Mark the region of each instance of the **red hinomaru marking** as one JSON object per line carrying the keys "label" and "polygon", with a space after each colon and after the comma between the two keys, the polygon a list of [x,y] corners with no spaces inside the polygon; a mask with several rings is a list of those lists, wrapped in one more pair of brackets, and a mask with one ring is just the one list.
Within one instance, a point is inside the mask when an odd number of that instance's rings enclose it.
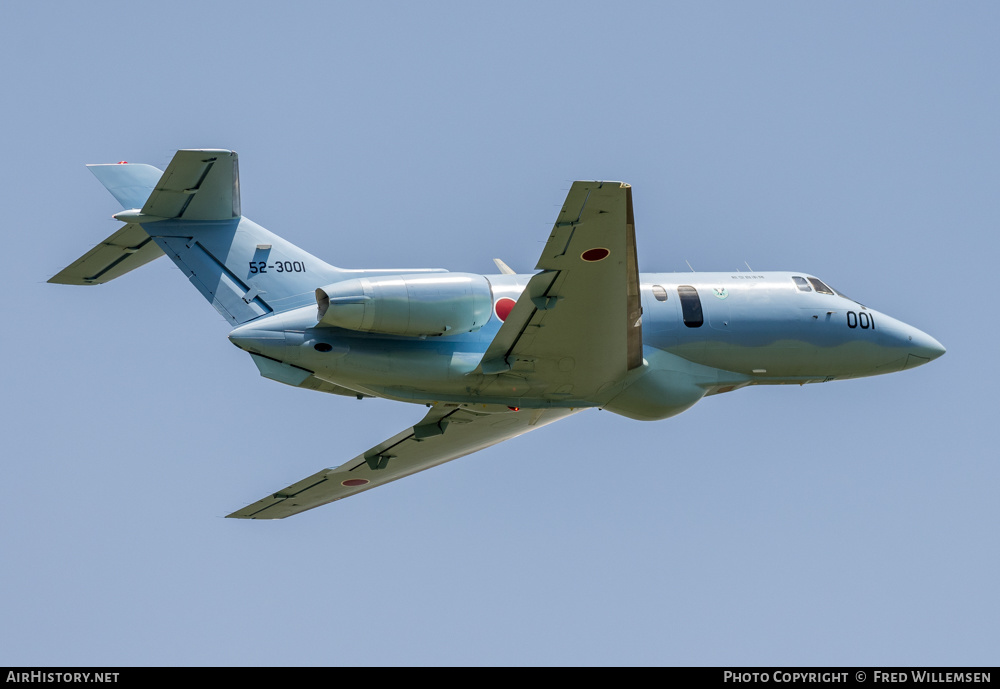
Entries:
{"label": "red hinomaru marking", "polygon": [[593,248],[580,254],[582,259],[589,262],[594,262],[602,260],[611,254],[607,248]]}
{"label": "red hinomaru marking", "polygon": [[128,164],[127,161],[126,161],[122,160],[124,161],[120,161],[116,164]]}
{"label": "red hinomaru marking", "polygon": [[495,305],[495,310],[496,314],[501,321],[505,321],[508,316],[515,305],[516,302],[512,299],[508,298],[500,298]]}
{"label": "red hinomaru marking", "polygon": [[346,487],[352,487],[364,485],[370,482],[366,479],[349,479],[342,482],[342,485]]}

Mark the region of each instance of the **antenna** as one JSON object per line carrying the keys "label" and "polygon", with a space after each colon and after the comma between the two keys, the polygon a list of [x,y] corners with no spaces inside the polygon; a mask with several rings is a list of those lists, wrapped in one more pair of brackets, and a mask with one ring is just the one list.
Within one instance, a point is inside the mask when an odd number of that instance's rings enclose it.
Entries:
{"label": "antenna", "polygon": [[516,274],[505,262],[498,258],[494,258],[493,260],[497,267],[501,272],[501,274],[509,275]]}
{"label": "antenna", "polygon": [[750,272],[754,272],[753,270],[745,260],[744,262],[745,264],[750,271]]}
{"label": "antenna", "polygon": [[693,272],[695,272],[695,271],[689,262],[685,259],[685,263],[688,265],[689,269]]}

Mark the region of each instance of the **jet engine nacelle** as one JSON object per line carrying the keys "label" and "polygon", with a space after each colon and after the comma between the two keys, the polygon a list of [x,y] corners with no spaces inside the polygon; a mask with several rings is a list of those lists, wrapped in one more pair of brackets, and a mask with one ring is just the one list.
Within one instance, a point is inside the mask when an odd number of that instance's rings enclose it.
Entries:
{"label": "jet engine nacelle", "polygon": [[418,337],[460,334],[475,330],[486,324],[492,313],[492,291],[484,276],[462,273],[433,273],[352,279],[332,284],[316,290],[319,325],[336,327],[365,332]]}

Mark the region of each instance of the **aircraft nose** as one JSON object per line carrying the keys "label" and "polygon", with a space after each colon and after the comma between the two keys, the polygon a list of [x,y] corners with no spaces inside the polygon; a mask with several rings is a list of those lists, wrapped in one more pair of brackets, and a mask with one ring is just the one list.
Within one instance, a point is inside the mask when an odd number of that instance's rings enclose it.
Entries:
{"label": "aircraft nose", "polygon": [[[879,334],[879,341],[883,349],[883,356],[888,359],[877,368],[881,371],[910,369],[927,363],[942,356],[946,351],[944,346],[934,338],[915,327],[882,313],[871,312],[869,319],[878,324],[876,330]],[[858,326],[863,325],[859,316]]]}
{"label": "aircraft nose", "polygon": [[913,332],[910,336],[910,346],[912,354],[929,360],[933,360],[941,356],[946,352],[946,348],[934,338],[914,327]]}
{"label": "aircraft nose", "polygon": [[934,338],[916,328],[908,327],[907,332],[907,341],[903,344],[908,354],[904,369],[916,367],[938,358],[945,353],[946,348]]}

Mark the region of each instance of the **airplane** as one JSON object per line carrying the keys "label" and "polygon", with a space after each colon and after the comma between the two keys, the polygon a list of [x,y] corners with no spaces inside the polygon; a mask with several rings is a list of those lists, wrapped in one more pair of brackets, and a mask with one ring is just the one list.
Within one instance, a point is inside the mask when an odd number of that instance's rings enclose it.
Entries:
{"label": "airplane", "polygon": [[228,339],[249,354],[263,377],[295,387],[357,398],[378,397],[429,407],[422,420],[338,466],[324,469],[227,515],[244,519],[280,519],[357,494],[523,434],[591,407],[639,420],[659,420],[675,416],[706,397],[757,385],[807,384],[871,376],[914,368],[941,356],[946,348],[926,333],[853,300],[806,272],[638,273],[631,185],[619,182],[574,181],[532,274],[517,274],[497,258],[498,275],[481,275],[436,269],[341,269],[317,258],[242,216],[237,153],[219,149],[178,150],[164,172],[150,165],[122,163],[87,166],[125,209],[112,217],[126,224],[48,282],[75,285],[104,284],[166,254],[233,328]]}

